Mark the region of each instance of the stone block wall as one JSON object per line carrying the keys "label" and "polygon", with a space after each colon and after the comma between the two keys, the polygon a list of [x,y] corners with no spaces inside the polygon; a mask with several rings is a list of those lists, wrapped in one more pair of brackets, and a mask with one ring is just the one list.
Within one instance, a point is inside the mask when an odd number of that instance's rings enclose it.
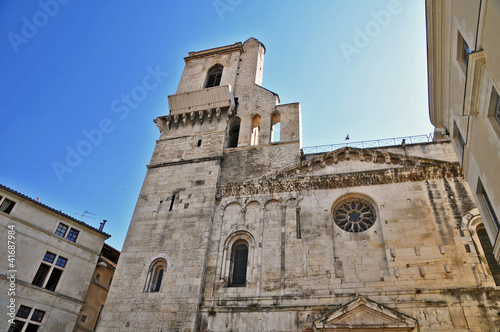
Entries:
{"label": "stone block wall", "polygon": [[[287,178],[277,178],[277,173],[265,175],[259,181],[270,184],[259,191],[241,189],[249,184],[245,181],[220,184],[240,189],[233,192],[223,190],[216,209],[208,258],[202,325],[207,331],[226,330],[244,330],[256,323],[265,330],[296,331],[312,327],[312,321],[361,294],[418,319],[421,331],[475,328],[479,331],[489,331],[497,318],[481,318],[483,314],[474,308],[478,306],[490,315],[499,307],[487,294],[499,295],[491,275],[478,261],[473,240],[469,232],[464,230],[464,217],[476,208],[467,185],[461,177],[435,171],[426,179],[416,181],[397,172],[391,183],[367,186],[355,180],[348,185],[319,190],[309,186],[317,176],[325,179],[337,169],[350,168],[342,163],[365,165],[369,172],[378,172],[380,168],[371,168],[371,163],[363,162],[351,150],[351,158],[318,168],[309,166],[303,175],[301,165],[315,165],[314,161],[305,161],[295,166],[298,173],[286,168]],[[344,231],[334,222],[332,213],[336,203],[346,197],[359,197],[371,202],[377,215],[374,226],[363,232],[353,233]],[[246,233],[255,241],[251,245],[246,287],[231,287],[227,267],[231,264],[229,239],[242,233]],[[440,146],[411,147],[420,158],[435,157],[437,151],[446,151],[441,142],[435,144]],[[302,191],[284,190],[288,186],[284,181],[304,183]],[[391,162],[382,164],[387,168],[396,170],[400,167]],[[349,174],[353,179],[364,176],[363,170]],[[459,304],[464,297],[471,300],[465,305]],[[428,167],[417,163],[413,168]],[[223,165],[223,179],[228,172]],[[239,178],[253,178],[250,173]],[[412,167],[407,167],[404,172],[411,172]],[[290,317],[294,317],[294,323],[289,322]],[[466,289],[473,289],[470,295]]]}
{"label": "stone block wall", "polygon": [[[206,248],[214,206],[215,186],[219,175],[220,159],[199,162],[174,164],[166,166],[150,168],[143,185],[117,268],[99,329],[101,331],[139,330],[149,331],[163,329],[195,330],[196,315],[204,274]],[[150,270],[153,263],[159,259],[164,259],[167,263],[161,290],[157,292],[147,291]],[[133,316],[136,311],[138,316]]]}
{"label": "stone block wall", "polygon": [[[208,69],[216,63],[225,65],[221,83],[234,86],[234,103],[214,110],[220,115],[210,121],[195,118],[211,114],[209,110],[174,115],[174,125],[163,116],[156,121],[162,135],[157,143],[134,213],[98,331],[303,331],[316,326],[315,322],[326,314],[362,297],[376,302],[388,312],[396,312],[402,323],[417,322],[421,331],[473,329],[488,331],[498,323],[498,292],[480,251],[475,251],[474,232],[481,220],[448,142],[370,149],[343,148],[329,153],[314,155],[300,161],[300,104],[279,105],[279,96],[261,86],[264,45],[251,37],[244,43],[189,54],[178,93],[202,89]],[[355,212],[344,213],[344,223],[367,218],[369,227],[359,232],[347,232],[334,216],[335,209],[348,201]],[[148,288],[156,261],[165,261],[164,279],[158,292]],[[272,117],[280,113],[280,143],[271,142]],[[228,133],[239,126],[237,147],[228,147]],[[260,133],[257,145],[250,144],[253,131]],[[244,284],[232,276],[243,274]]]}

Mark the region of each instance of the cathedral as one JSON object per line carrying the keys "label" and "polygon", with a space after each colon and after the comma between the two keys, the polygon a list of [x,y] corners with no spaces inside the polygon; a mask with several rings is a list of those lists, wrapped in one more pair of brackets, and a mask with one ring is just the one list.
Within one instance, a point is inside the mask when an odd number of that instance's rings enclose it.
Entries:
{"label": "cathedral", "polygon": [[154,120],[160,132],[137,203],[97,331],[103,332],[126,331],[309,331],[494,331],[500,326],[500,276],[484,226],[449,140],[368,148],[345,147],[326,153],[304,154],[301,149],[301,109],[299,103],[280,104],[279,95],[261,86],[265,46],[251,37],[246,42],[189,53],[176,93],[169,96],[169,114]]}

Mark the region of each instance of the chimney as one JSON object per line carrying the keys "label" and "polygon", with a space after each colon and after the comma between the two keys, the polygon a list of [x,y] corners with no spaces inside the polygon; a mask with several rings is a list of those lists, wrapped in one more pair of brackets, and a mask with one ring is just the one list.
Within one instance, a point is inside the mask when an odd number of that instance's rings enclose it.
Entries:
{"label": "chimney", "polygon": [[100,226],[99,231],[103,231],[104,226],[107,221],[108,220],[103,220],[100,224]]}

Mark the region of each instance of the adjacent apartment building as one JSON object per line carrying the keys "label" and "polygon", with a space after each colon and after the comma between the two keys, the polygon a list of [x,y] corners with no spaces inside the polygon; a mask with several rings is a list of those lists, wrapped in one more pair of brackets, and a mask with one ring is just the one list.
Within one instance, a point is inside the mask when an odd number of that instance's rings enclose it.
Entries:
{"label": "adjacent apartment building", "polygon": [[429,100],[430,118],[432,123],[436,128],[436,137],[450,137],[461,166],[463,174],[469,185],[483,219],[487,234],[494,247],[493,252],[496,260],[500,262],[500,80],[500,2],[496,0],[469,0],[463,1],[441,0],[428,0],[426,4],[428,60]]}
{"label": "adjacent apartment building", "polygon": [[26,332],[43,331],[72,332],[79,317],[85,300],[85,295],[97,264],[104,242],[110,236],[104,232],[45,205],[7,187],[0,185],[0,239],[4,246],[0,253],[2,268],[0,276],[0,312],[1,316],[0,330],[12,332]]}

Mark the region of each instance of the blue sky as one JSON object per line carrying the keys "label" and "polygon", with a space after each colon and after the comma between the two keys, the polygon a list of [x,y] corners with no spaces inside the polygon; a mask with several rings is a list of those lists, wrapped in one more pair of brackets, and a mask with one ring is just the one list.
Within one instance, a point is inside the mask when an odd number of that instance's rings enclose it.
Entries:
{"label": "blue sky", "polygon": [[[14,1],[0,2],[0,45],[2,60],[0,66],[1,140],[3,150],[0,157],[0,183],[12,188],[77,218],[86,210],[94,214],[83,220],[96,228],[103,219],[109,220],[104,230],[113,236],[106,242],[121,249],[154,146],[159,133],[152,119],[168,113],[167,96],[175,93],[188,52],[228,45],[254,37],[266,45],[263,86],[279,94],[282,103],[301,102],[304,146],[341,143],[347,134],[356,141],[425,134],[433,131],[428,115],[424,1],[370,0],[332,1],[255,1],[243,0],[187,1],[82,1],[67,0]],[[126,103],[127,98],[132,92],[140,98]],[[114,112],[118,106],[126,107],[128,112]]]}

